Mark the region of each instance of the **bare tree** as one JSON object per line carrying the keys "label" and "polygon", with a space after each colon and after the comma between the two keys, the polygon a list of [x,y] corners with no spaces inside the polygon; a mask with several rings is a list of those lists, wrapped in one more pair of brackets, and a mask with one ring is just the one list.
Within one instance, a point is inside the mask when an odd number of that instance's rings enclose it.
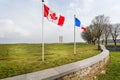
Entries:
{"label": "bare tree", "polygon": [[103,34],[105,35],[106,44],[107,46],[107,39],[109,35],[109,30],[108,32],[109,27],[108,23],[109,25],[109,17],[105,17],[104,15],[100,15],[96,16],[93,20],[93,23],[87,27],[87,31],[86,32],[82,32],[82,38],[88,42],[88,43],[92,43],[95,44],[97,40],[98,44],[98,49],[100,49],[100,39]]}
{"label": "bare tree", "polygon": [[94,25],[90,25],[89,27],[90,29],[92,40],[91,40],[94,45],[95,45],[97,39],[96,34],[96,32],[97,34],[96,29]]}
{"label": "bare tree", "polygon": [[104,24],[103,37],[104,35],[105,41],[105,45],[107,45],[108,38],[110,34],[110,24]]}
{"label": "bare tree", "polygon": [[95,35],[96,33],[95,34],[95,29],[93,25],[89,25],[91,26],[88,26],[86,32],[82,32],[82,38],[86,41],[88,42],[86,43],[94,44],[94,46],[97,39]]}
{"label": "bare tree", "polygon": [[110,32],[113,40],[114,42],[115,47],[117,44],[116,45],[117,38],[120,34],[120,24],[114,24],[110,26]]}
{"label": "bare tree", "polygon": [[105,17],[104,15],[98,15],[100,16],[96,16],[93,20],[93,24],[95,27],[95,33],[96,33],[95,37],[97,38],[98,42],[98,50],[100,47],[100,38],[103,32],[104,28],[104,24],[108,24],[109,22],[109,17]]}
{"label": "bare tree", "polygon": [[82,37],[87,43],[91,44],[92,40],[91,42],[92,39],[92,36],[90,31],[88,26],[86,32],[82,32]]}

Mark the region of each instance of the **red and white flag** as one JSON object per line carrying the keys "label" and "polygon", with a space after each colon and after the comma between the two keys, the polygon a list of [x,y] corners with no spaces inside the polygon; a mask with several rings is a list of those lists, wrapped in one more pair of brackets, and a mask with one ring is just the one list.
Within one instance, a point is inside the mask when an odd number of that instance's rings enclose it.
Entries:
{"label": "red and white flag", "polygon": [[56,13],[51,11],[49,7],[47,7],[44,3],[44,17],[45,17],[49,20],[55,23],[60,26],[63,26],[65,19],[65,17],[61,15],[57,15]]}

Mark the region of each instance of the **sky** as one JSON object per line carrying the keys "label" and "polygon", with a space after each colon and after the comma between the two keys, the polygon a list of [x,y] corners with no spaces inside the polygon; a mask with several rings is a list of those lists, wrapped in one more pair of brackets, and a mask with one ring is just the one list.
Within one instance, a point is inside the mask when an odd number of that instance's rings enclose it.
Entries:
{"label": "sky", "polygon": [[[55,43],[59,42],[59,36],[63,36],[63,42],[73,42],[74,40],[74,16],[75,14],[77,18],[79,18],[83,26],[88,26],[94,18],[96,16],[103,14],[110,17],[110,22],[113,23],[120,23],[120,0],[45,0],[44,4],[46,4],[50,9],[58,14],[65,16],[65,21],[63,27],[61,27],[49,21],[45,18],[44,19],[43,28],[44,26],[44,42],[47,43]],[[41,43],[42,41],[42,4],[41,0],[0,0],[0,43]],[[76,28],[76,41],[79,42],[84,42],[84,41],[81,37],[81,32],[82,32],[81,28]]]}

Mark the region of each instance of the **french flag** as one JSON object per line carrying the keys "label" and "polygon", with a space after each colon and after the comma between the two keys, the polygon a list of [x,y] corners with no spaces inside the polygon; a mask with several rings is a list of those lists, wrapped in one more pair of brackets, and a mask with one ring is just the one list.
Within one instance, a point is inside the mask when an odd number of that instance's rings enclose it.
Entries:
{"label": "french flag", "polygon": [[75,16],[75,26],[80,27],[81,27],[81,28],[84,32],[88,29],[85,28],[87,27],[81,26],[81,21],[77,18]]}

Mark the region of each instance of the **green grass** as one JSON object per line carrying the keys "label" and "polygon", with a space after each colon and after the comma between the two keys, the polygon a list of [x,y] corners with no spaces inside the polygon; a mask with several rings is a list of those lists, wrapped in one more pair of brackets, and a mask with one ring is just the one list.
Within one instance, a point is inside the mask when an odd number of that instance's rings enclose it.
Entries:
{"label": "green grass", "polygon": [[84,44],[81,43],[77,44],[77,53],[75,56],[73,53],[73,45],[72,43],[70,44],[45,44],[45,60],[46,61],[42,62],[41,55],[41,44],[0,44],[0,79],[12,76],[28,73],[45,69],[62,65],[77,61],[93,56],[99,53],[98,49],[97,51],[97,46],[92,45]]}
{"label": "green grass", "polygon": [[106,70],[106,74],[102,74],[98,76],[99,80],[120,80],[120,52],[110,52],[111,57],[111,61],[109,65],[108,65]]}

